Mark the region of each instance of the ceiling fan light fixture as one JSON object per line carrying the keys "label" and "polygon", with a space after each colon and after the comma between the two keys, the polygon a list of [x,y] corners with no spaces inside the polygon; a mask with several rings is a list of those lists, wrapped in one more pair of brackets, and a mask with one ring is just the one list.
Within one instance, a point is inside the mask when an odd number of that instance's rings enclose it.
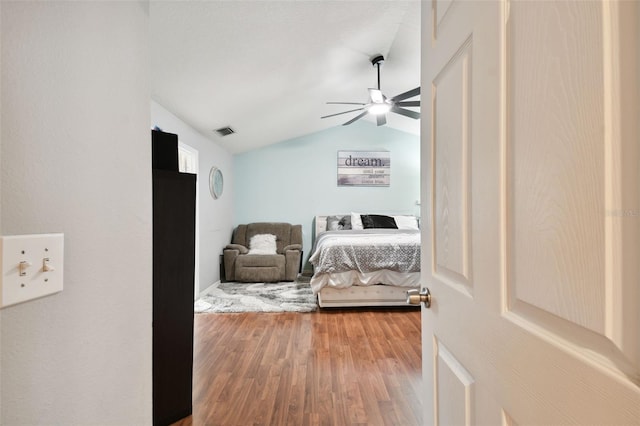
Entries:
{"label": "ceiling fan light fixture", "polygon": [[371,103],[378,104],[378,103],[382,103],[385,101],[385,97],[379,89],[369,89]]}
{"label": "ceiling fan light fixture", "polygon": [[343,126],[349,125],[358,120],[370,114],[376,116],[376,122],[378,126],[386,125],[386,113],[392,112],[401,115],[414,119],[420,119],[420,113],[406,108],[407,107],[420,107],[420,101],[404,101],[407,99],[420,95],[420,86],[395,96],[391,98],[387,98],[382,92],[380,86],[380,68],[385,58],[381,55],[377,55],[371,59],[372,66],[377,67],[377,88],[369,88],[369,103],[353,102],[326,102],[330,104],[358,105],[358,108],[327,115],[321,117],[322,119],[359,111],[361,111],[358,115],[344,123]]}
{"label": "ceiling fan light fixture", "polygon": [[391,110],[391,106],[390,104],[385,102],[380,102],[382,103],[377,103],[371,104],[368,108],[368,112],[371,114],[376,115],[380,115],[385,114]]}

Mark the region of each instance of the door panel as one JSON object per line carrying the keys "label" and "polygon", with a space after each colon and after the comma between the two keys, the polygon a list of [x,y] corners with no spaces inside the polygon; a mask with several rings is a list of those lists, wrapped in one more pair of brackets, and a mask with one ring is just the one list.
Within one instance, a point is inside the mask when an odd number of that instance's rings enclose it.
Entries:
{"label": "door panel", "polygon": [[445,21],[446,14],[454,0],[432,0],[433,18],[433,29],[432,36],[434,40],[437,39],[438,31]]}
{"label": "door panel", "polygon": [[470,86],[471,40],[467,39],[432,82],[432,103],[433,121],[432,134],[434,150],[433,161],[431,165],[434,175],[432,190],[434,211],[432,227],[434,234],[433,250],[435,266],[434,270],[441,280],[448,282],[462,291],[471,294],[470,239],[469,192],[470,164],[469,160]]}
{"label": "door panel", "polygon": [[439,398],[444,403],[437,405],[436,417],[440,424],[449,425],[468,425],[473,424],[475,406],[474,402],[475,396],[475,390],[473,377],[469,373],[448,349],[441,343],[436,340],[434,344],[435,351],[434,355],[435,373],[435,385]]}
{"label": "door panel", "polygon": [[423,310],[423,373],[425,381],[425,421],[430,424],[640,424],[640,299],[638,263],[640,256],[640,192],[638,138],[638,49],[640,14],[638,2],[594,1],[441,1],[423,3],[422,87],[431,89],[431,102],[423,102],[422,141],[423,218],[423,277],[433,296],[431,310]]}
{"label": "door panel", "polygon": [[[541,6],[534,2],[513,2],[504,22],[506,75],[507,123],[505,178],[506,234],[506,278],[507,310],[530,322],[530,330],[541,328],[541,334],[578,349],[587,346],[594,354],[590,358],[604,365],[613,364],[638,380],[638,320],[623,322],[620,318],[633,316],[624,310],[638,311],[638,304],[622,305],[625,292],[637,301],[637,286],[624,285],[620,243],[625,232],[637,235],[637,221],[624,221],[614,213],[623,209],[617,194],[623,191],[637,192],[637,182],[627,184],[616,176],[620,171],[620,154],[637,156],[635,145],[614,134],[612,127],[621,120],[620,111],[613,111],[614,105],[621,105],[620,92],[614,87],[620,83],[618,59],[603,55],[605,43],[608,52],[620,49],[615,33],[620,31],[619,23],[614,22],[620,12],[615,3],[562,1]],[[629,272],[638,277],[630,267]]]}
{"label": "door panel", "polygon": [[603,142],[604,132],[602,121],[604,104],[602,47],[602,4],[595,2],[576,3],[560,1],[541,7],[529,2],[512,3],[506,34],[507,85],[508,107],[507,166],[508,204],[509,275],[507,285],[513,310],[522,302],[600,334],[605,331],[605,234],[603,215],[605,204]]}

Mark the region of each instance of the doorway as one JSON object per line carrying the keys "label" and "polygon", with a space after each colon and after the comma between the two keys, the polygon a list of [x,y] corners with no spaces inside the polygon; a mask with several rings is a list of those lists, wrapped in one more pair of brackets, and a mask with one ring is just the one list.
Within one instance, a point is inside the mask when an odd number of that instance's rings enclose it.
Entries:
{"label": "doorway", "polygon": [[[198,150],[184,143],[179,142],[178,147],[178,156],[179,172],[195,174],[198,177],[199,167]],[[199,243],[200,239],[199,234],[199,197],[198,184],[199,180],[197,177],[196,197],[196,209],[195,228],[196,232],[195,237],[195,254],[194,277],[194,300],[198,299],[200,291],[199,278]]]}

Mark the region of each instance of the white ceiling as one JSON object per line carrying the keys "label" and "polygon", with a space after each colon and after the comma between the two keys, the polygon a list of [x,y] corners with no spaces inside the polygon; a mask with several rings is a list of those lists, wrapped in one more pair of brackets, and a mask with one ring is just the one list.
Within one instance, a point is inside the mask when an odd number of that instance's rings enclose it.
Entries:
{"label": "white ceiling", "polygon": [[[381,89],[388,98],[420,85],[420,1],[362,1],[358,0],[336,1],[157,1],[150,4],[151,64],[151,89],[153,99],[200,132],[235,153],[242,152],[340,125],[358,114],[352,113],[325,119],[320,116],[355,108],[347,105],[327,105],[326,101],[368,102],[368,87],[377,87],[377,74],[369,59],[381,53],[386,59],[381,69]],[[387,126],[419,135],[419,121],[395,114],[387,114]],[[213,130],[230,125],[237,133],[224,137],[218,136]]]}

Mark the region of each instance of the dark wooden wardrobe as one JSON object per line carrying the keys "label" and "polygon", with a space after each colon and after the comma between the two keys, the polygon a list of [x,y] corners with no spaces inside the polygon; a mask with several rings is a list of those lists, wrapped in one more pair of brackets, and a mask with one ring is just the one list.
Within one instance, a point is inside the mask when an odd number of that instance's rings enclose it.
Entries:
{"label": "dark wooden wardrobe", "polygon": [[195,245],[195,219],[196,175],[178,172],[177,135],[152,130],[153,174],[153,425],[167,425],[192,414],[193,327]]}

